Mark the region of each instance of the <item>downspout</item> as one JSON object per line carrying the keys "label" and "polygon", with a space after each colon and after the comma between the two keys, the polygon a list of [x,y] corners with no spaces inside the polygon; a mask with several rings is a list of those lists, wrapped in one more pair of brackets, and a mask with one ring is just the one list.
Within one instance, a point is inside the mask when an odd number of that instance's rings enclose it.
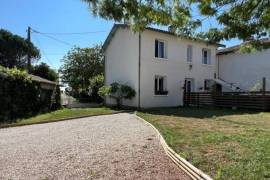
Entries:
{"label": "downspout", "polygon": [[220,67],[219,62],[219,55],[217,53],[217,78],[215,79],[219,79],[220,75],[219,74],[220,69],[219,65]]}
{"label": "downspout", "polygon": [[[104,54],[104,63],[103,67],[104,79],[104,85],[108,85],[106,83],[107,78],[106,77],[106,59],[105,50],[104,49],[102,50]],[[105,96],[104,101],[104,105],[107,106],[107,99]]]}
{"label": "downspout", "polygon": [[140,99],[142,98],[140,98],[141,92],[141,84],[140,86],[141,82],[140,84],[141,78],[141,32],[139,32],[139,50],[138,65],[138,109],[142,108],[141,107],[141,103]]}

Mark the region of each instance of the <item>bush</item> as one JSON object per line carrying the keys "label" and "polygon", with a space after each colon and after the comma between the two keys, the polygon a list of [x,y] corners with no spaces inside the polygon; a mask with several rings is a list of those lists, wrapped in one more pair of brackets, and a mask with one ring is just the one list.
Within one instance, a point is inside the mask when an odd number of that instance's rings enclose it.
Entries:
{"label": "bush", "polygon": [[131,99],[136,96],[136,91],[129,86],[124,84],[120,84],[120,83],[115,82],[108,86],[104,86],[99,89],[99,95],[104,98],[107,96],[108,96],[116,100],[117,108],[121,108],[122,104],[122,100],[125,99]]}
{"label": "bush", "polygon": [[104,76],[102,75],[98,75],[89,80],[90,82],[89,90],[91,93],[91,97],[92,101],[97,102],[102,102],[102,98],[103,97],[99,96],[98,92],[100,88],[104,85]]}
{"label": "bush", "polygon": [[50,105],[49,110],[56,110],[60,108],[61,108],[61,95],[60,88],[59,86],[55,86],[57,87],[53,90],[51,90],[51,94],[50,92],[48,98],[47,96],[48,100],[50,97]]}
{"label": "bush", "polygon": [[[60,107],[60,89],[58,94],[56,87],[55,91],[51,90],[45,90],[41,89],[40,84],[31,80],[31,79],[25,71],[21,71],[15,68],[10,69],[0,66],[0,100],[1,104],[0,113],[0,123],[7,122],[11,122],[15,120],[13,119],[26,117],[40,112],[58,108]],[[51,101],[52,94],[54,94],[54,102]]]}

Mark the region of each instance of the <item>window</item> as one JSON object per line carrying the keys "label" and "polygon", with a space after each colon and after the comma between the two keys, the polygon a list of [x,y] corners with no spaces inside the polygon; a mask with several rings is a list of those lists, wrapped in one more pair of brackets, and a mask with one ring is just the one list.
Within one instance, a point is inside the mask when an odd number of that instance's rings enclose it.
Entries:
{"label": "window", "polygon": [[209,49],[203,49],[202,52],[202,63],[205,64],[211,64],[211,50]]}
{"label": "window", "polygon": [[155,76],[155,95],[167,95],[168,93],[168,91],[166,89],[167,84],[166,77],[164,76]]}
{"label": "window", "polygon": [[160,40],[155,40],[155,57],[158,58],[167,58],[167,54],[166,50],[167,52],[166,47],[166,43],[164,41]]}
{"label": "window", "polygon": [[187,48],[187,62],[192,62],[192,48],[194,48],[190,45],[188,45]]}
{"label": "window", "polygon": [[209,91],[211,90],[213,85],[212,80],[205,80],[204,83],[204,90]]}

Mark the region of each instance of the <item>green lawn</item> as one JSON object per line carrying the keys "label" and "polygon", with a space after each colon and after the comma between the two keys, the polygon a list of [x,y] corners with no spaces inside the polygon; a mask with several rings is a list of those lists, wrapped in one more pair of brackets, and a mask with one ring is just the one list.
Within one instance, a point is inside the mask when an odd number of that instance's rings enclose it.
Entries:
{"label": "green lawn", "polygon": [[0,127],[8,127],[15,126],[28,125],[33,124],[50,122],[59,121],[69,118],[73,118],[87,116],[101,115],[110,114],[118,112],[118,111],[103,107],[100,107],[96,108],[85,108],[63,109],[35,116],[30,118],[24,119],[20,119],[15,122],[16,123],[8,124],[0,124]]}
{"label": "green lawn", "polygon": [[219,109],[176,108],[161,109],[152,109],[137,113],[138,115],[154,125],[163,135],[167,142],[175,151],[194,165],[215,179],[222,179],[226,180],[231,179],[257,180],[266,179],[270,179],[270,113],[262,112],[238,111]]}

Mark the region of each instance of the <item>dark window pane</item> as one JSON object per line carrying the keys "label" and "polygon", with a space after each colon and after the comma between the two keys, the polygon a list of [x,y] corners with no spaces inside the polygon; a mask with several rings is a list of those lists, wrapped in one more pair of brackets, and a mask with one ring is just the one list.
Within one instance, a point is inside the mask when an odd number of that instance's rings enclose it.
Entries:
{"label": "dark window pane", "polygon": [[157,87],[158,81],[156,77],[155,80],[155,94],[157,94],[158,90],[157,88],[159,87]]}
{"label": "dark window pane", "polygon": [[203,62],[204,64],[208,64],[208,61],[207,63],[208,59],[208,54],[206,50],[204,50],[203,53]]}
{"label": "dark window pane", "polygon": [[159,91],[164,91],[164,80],[163,82],[164,78],[160,78],[159,81]]}
{"label": "dark window pane", "polygon": [[207,58],[207,51],[205,49],[204,53],[204,57]]}
{"label": "dark window pane", "polygon": [[157,39],[156,41],[155,39],[155,57],[158,57],[158,44],[159,44]]}

